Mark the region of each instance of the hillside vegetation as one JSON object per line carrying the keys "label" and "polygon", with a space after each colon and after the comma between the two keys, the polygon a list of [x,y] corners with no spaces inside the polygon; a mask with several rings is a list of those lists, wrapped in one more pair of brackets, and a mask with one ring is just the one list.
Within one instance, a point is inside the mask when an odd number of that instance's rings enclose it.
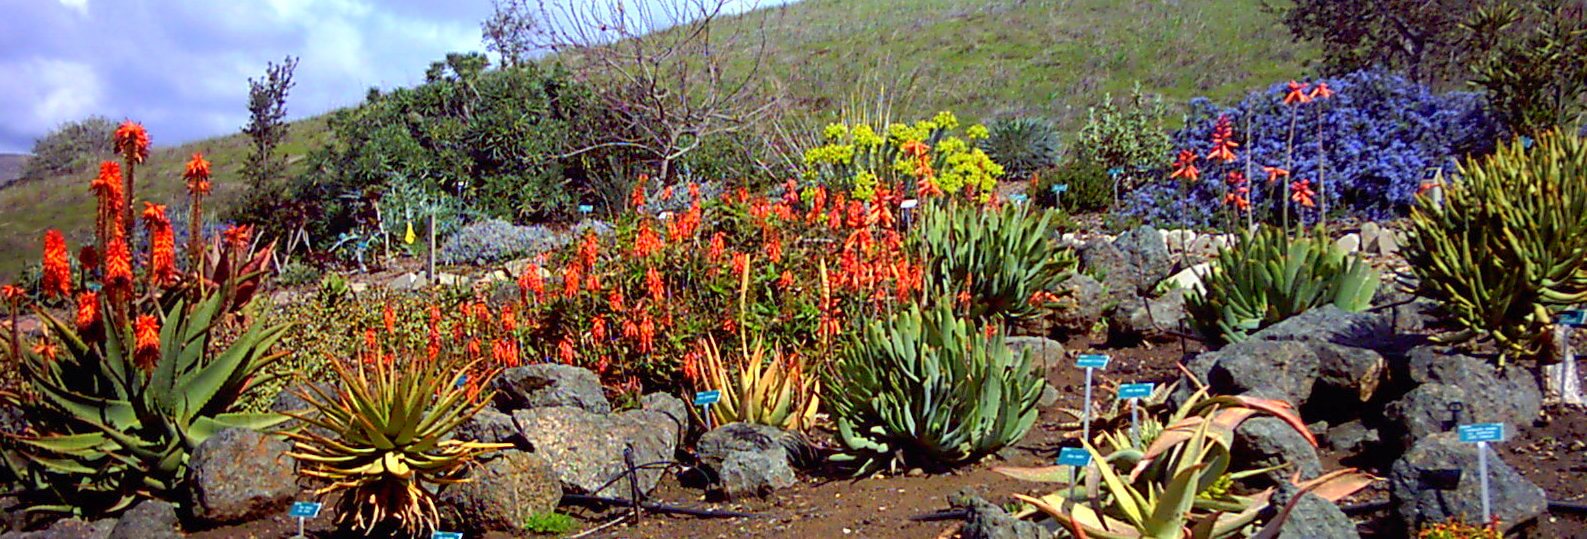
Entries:
{"label": "hillside vegetation", "polygon": [[[1299,77],[1311,50],[1292,44],[1286,30],[1259,8],[1261,0],[1183,0],[1159,2],[1120,2],[1113,0],[915,0],[905,3],[883,0],[810,0],[768,9],[766,73],[776,82],[791,112],[824,114],[886,95],[896,118],[919,118],[947,109],[970,121],[1008,115],[1039,115],[1051,118],[1068,132],[1083,123],[1087,109],[1108,94],[1123,95],[1138,81],[1147,92],[1163,94],[1171,104],[1198,95],[1227,99],[1277,80]],[[0,189],[0,279],[15,278],[26,265],[37,262],[40,237],[47,226],[62,227],[74,245],[89,238],[93,211],[87,186],[94,172],[88,171],[20,183]],[[246,153],[246,138],[238,134],[157,149],[139,173],[140,195],[166,204],[184,204],[180,170],[190,153],[203,151],[216,166],[216,210],[237,198],[243,188],[239,171]],[[329,138],[324,115],[294,122],[283,151],[297,173],[306,154]],[[721,20],[724,25],[758,24],[758,16],[743,15]],[[745,66],[746,50],[728,51]]]}

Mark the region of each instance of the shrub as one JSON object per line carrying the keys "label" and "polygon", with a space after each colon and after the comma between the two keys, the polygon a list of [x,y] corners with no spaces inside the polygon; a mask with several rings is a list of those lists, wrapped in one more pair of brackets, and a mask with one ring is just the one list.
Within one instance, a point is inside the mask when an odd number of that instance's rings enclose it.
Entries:
{"label": "shrub", "polygon": [[1404,253],[1419,281],[1416,294],[1436,301],[1442,319],[1453,331],[1440,337],[1447,342],[1460,342],[1479,337],[1496,341],[1502,358],[1536,357],[1546,348],[1555,314],[1587,299],[1587,224],[1587,145],[1582,138],[1569,135],[1546,135],[1529,148],[1523,140],[1504,145],[1494,155],[1462,164],[1461,179],[1443,187],[1442,206],[1429,197],[1421,198],[1411,214],[1412,227]]}
{"label": "shrub", "polygon": [[106,142],[111,140],[116,124],[109,119],[101,116],[91,116],[82,120],[67,122],[35,141],[31,151],[32,157],[27,161],[20,178],[34,179],[77,172],[88,169],[99,161],[113,156],[112,147]]}
{"label": "shrub", "polygon": [[437,255],[437,262],[445,264],[469,264],[480,265],[513,260],[548,251],[567,244],[566,236],[543,226],[519,226],[496,220],[490,220],[465,226],[444,242]]}
{"label": "shrub", "polygon": [[[753,343],[748,342],[747,330],[740,330],[740,361],[726,363],[712,336],[702,339],[698,351],[698,375],[688,378],[700,380],[701,386],[695,389],[716,389],[722,391],[721,399],[709,409],[717,426],[735,422],[748,422],[799,431],[812,427],[819,404],[820,385],[806,356],[796,353],[785,355],[782,350],[767,347],[763,336],[758,336]],[[745,271],[741,277],[740,290],[740,313],[745,311],[750,271]],[[693,362],[685,359],[685,369]],[[745,326],[740,319],[739,328]]]}
{"label": "shrub", "polygon": [[1228,343],[1244,340],[1248,334],[1319,306],[1330,303],[1344,310],[1358,312],[1368,308],[1379,283],[1378,273],[1368,263],[1339,249],[1320,227],[1308,235],[1292,238],[1282,229],[1266,225],[1254,234],[1247,234],[1236,246],[1220,250],[1210,269],[1203,277],[1203,291],[1189,290],[1186,297],[1186,310],[1201,333],[1216,342]]}
{"label": "shrub", "polygon": [[971,317],[984,320],[1012,321],[1036,316],[1050,295],[1073,271],[1077,262],[1072,250],[1051,248],[1053,212],[1039,209],[1033,210],[1023,205],[1009,204],[997,211],[945,202],[929,203],[922,208],[920,222],[913,235],[926,259],[926,282],[932,294]]}
{"label": "shrub", "polygon": [[[1114,179],[1101,164],[1087,159],[1069,158],[1058,165],[1036,173],[1036,179],[1031,185],[1031,198],[1038,204],[1045,207],[1056,207],[1071,213],[1105,210],[1111,206],[1114,199]],[[1058,196],[1051,189],[1056,185],[1067,185],[1067,191]]]}
{"label": "shrub", "polygon": [[1005,174],[1003,167],[994,161],[982,150],[971,145],[988,136],[987,128],[978,124],[970,126],[960,136],[958,118],[949,112],[940,112],[932,120],[919,121],[912,125],[893,123],[885,126],[832,124],[823,129],[823,144],[804,151],[804,178],[858,199],[870,200],[880,187],[895,193],[924,188],[926,193],[938,192],[956,194],[965,191],[984,200],[990,197],[997,180]]}
{"label": "shrub", "polygon": [[992,122],[989,126],[989,136],[977,144],[995,162],[1003,166],[1008,175],[1017,179],[1028,178],[1033,172],[1055,164],[1059,156],[1059,140],[1057,132],[1048,120],[1032,117],[1021,117]]}
{"label": "shrub", "polygon": [[1166,128],[1168,115],[1166,106],[1160,97],[1145,95],[1138,82],[1123,105],[1108,94],[1100,105],[1089,110],[1087,120],[1077,135],[1072,150],[1074,159],[1100,165],[1106,170],[1116,171],[1125,182],[1124,189],[1130,189],[1137,185],[1139,180],[1154,171],[1162,168],[1161,157],[1169,152],[1170,143]]}
{"label": "shrub", "polygon": [[1523,135],[1538,136],[1551,131],[1566,129],[1580,117],[1587,92],[1587,64],[1581,61],[1587,54],[1587,9],[1582,2],[1555,1],[1527,2],[1524,10],[1506,2],[1481,7],[1463,26],[1475,44],[1470,65],[1475,76],[1471,83],[1485,90],[1495,112],[1512,131]]}
{"label": "shrub", "polygon": [[[1284,105],[1288,85],[1280,83],[1250,95],[1234,108],[1221,108],[1202,98],[1193,99],[1187,126],[1173,135],[1174,147],[1195,153],[1203,180],[1185,185],[1163,176],[1127,195],[1119,210],[1152,223],[1212,224],[1223,209],[1229,175],[1238,171],[1250,181],[1249,203],[1258,220],[1277,221],[1283,187],[1263,181],[1262,166],[1287,168],[1290,180],[1308,179],[1316,187],[1318,204],[1332,211],[1367,219],[1389,218],[1407,211],[1421,182],[1431,170],[1452,171],[1455,158],[1489,152],[1500,128],[1485,110],[1481,95],[1458,92],[1437,94],[1402,77],[1375,71],[1363,71],[1323,80],[1335,94],[1332,98],[1297,106]],[[1209,154],[1211,135],[1221,117],[1227,118],[1238,144],[1238,158],[1233,162],[1209,164],[1198,158]],[[1293,147],[1288,141],[1292,120],[1295,126]],[[1165,152],[1158,161],[1165,164],[1172,158]],[[1181,205],[1181,189],[1187,190]]]}
{"label": "shrub", "polygon": [[321,271],[310,265],[299,262],[289,262],[282,267],[276,280],[278,285],[284,287],[292,287],[319,282],[322,275]]}
{"label": "shrub", "polygon": [[850,341],[826,377],[829,408],[847,451],[835,459],[860,461],[862,473],[890,463],[931,466],[959,464],[984,456],[1020,439],[1034,425],[1042,378],[1031,370],[1029,350],[1016,355],[1006,346],[1000,333],[988,334],[955,315],[947,303],[923,310],[914,305],[885,320],[871,320]]}

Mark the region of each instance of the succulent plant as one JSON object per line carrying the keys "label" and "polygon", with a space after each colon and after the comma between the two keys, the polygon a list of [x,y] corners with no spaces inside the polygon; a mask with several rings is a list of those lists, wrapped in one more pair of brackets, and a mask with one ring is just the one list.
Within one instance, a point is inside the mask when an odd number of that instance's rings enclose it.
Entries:
{"label": "succulent plant", "polygon": [[1253,332],[1316,307],[1330,303],[1346,311],[1359,312],[1369,307],[1379,284],[1378,272],[1359,257],[1347,254],[1330,240],[1320,227],[1293,239],[1284,229],[1264,225],[1254,233],[1247,234],[1234,246],[1220,250],[1209,271],[1202,276],[1204,291],[1190,290],[1186,296],[1186,309],[1198,329],[1207,337],[1221,343],[1240,342]]}
{"label": "succulent plant", "polygon": [[1493,339],[1501,352],[1501,360],[1518,357],[1537,357],[1546,350],[1555,314],[1587,300],[1587,219],[1587,145],[1581,137],[1563,134],[1542,136],[1529,149],[1523,140],[1504,145],[1493,155],[1463,164],[1459,180],[1442,186],[1442,203],[1432,196],[1421,196],[1411,215],[1412,226],[1404,253],[1418,280],[1416,294],[1436,301],[1442,320],[1454,330],[1439,337],[1446,342],[1460,342],[1479,337]]}
{"label": "succulent plant", "polygon": [[989,136],[979,142],[980,148],[988,154],[993,161],[1003,166],[1011,178],[1027,179],[1033,172],[1056,164],[1059,156],[1059,138],[1056,129],[1046,119],[1031,117],[1019,117],[993,122],[988,125]]}
{"label": "succulent plant", "polygon": [[[738,325],[740,329],[740,359],[730,364],[726,361],[714,338],[708,336],[700,342],[698,376],[703,387],[722,389],[721,399],[709,408],[716,425],[740,422],[760,424],[798,431],[803,431],[813,426],[819,405],[821,385],[806,354],[785,354],[779,349],[767,346],[763,336],[758,336],[751,342],[747,335],[748,329],[741,316]],[[745,270],[740,278],[739,313],[745,312],[750,272]]]}
{"label": "succulent plant", "polygon": [[437,260],[443,264],[486,264],[507,261],[558,248],[567,244],[569,236],[557,232],[543,226],[520,226],[497,220],[488,220],[465,226],[446,240],[437,253]]}
{"label": "succulent plant", "polygon": [[37,312],[59,344],[27,351],[21,368],[26,390],[38,400],[25,402],[17,395],[7,395],[8,404],[26,407],[36,435],[7,435],[7,461],[19,477],[30,479],[39,492],[57,493],[59,505],[41,505],[34,509],[68,512],[119,511],[145,493],[171,498],[183,480],[187,455],[215,432],[230,427],[265,428],[286,419],[276,414],[232,412],[239,395],[265,381],[254,376],[281,356],[268,351],[284,335],[287,326],[248,325],[226,346],[216,349],[219,325],[225,312],[225,295],[214,292],[191,308],[180,301],[162,315],[158,330],[158,356],[145,357],[147,336],[135,336],[133,324],[119,324],[104,315],[100,331],[105,335],[102,344],[79,333],[77,328],[41,310]]}
{"label": "succulent plant", "polygon": [[990,336],[954,314],[951,306],[945,304],[924,310],[914,305],[886,320],[873,320],[855,334],[827,374],[828,405],[848,452],[833,458],[840,461],[860,461],[860,474],[884,465],[906,462],[932,466],[958,464],[989,454],[1020,439],[1033,425],[1043,380],[1031,371],[1029,350],[1015,355],[995,332]]}
{"label": "succulent plant", "polygon": [[941,298],[959,303],[973,318],[1011,320],[1032,317],[1040,313],[1040,293],[1050,293],[1072,274],[1078,260],[1069,248],[1055,249],[1050,245],[1053,212],[1010,203],[998,210],[941,203],[928,205],[924,210],[915,237],[927,259],[927,282]]}

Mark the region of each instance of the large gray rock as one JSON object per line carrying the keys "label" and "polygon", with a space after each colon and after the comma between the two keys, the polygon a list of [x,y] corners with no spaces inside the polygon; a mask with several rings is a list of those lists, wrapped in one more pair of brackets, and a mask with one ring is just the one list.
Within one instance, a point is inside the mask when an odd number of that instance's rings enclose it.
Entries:
{"label": "large gray rock", "polygon": [[773,491],[789,487],[797,482],[790,462],[801,442],[796,435],[770,426],[745,423],[732,423],[703,434],[698,444],[698,454],[702,465],[715,472],[718,481],[715,487],[730,499],[752,496],[763,496]]}
{"label": "large gray rock", "polygon": [[512,417],[492,407],[487,406],[456,428],[452,433],[453,439],[468,440],[486,443],[515,443],[517,430],[512,421]]}
{"label": "large gray rock", "polygon": [[1164,293],[1161,297],[1151,298],[1138,296],[1123,298],[1110,315],[1110,329],[1118,336],[1129,338],[1160,339],[1171,336],[1180,331],[1185,315],[1185,289],[1175,289]]}
{"label": "large gray rock", "polygon": [[689,406],[682,400],[667,393],[652,393],[644,395],[641,399],[641,408],[660,412],[673,419],[679,432],[683,432],[687,430],[690,424]]}
{"label": "large gray rock", "polygon": [[496,391],[495,406],[505,412],[538,407],[574,406],[599,414],[610,413],[612,409],[596,374],[586,369],[572,366],[552,363],[542,363],[507,369],[497,376],[492,385]]}
{"label": "large gray rock", "polygon": [[1135,284],[1137,294],[1148,295],[1153,293],[1157,284],[1169,275],[1172,268],[1172,262],[1162,234],[1151,226],[1141,226],[1124,233],[1114,240],[1113,245],[1123,256],[1125,262],[1131,270],[1131,279]]}
{"label": "large gray rock", "polygon": [[1110,299],[1110,292],[1102,283],[1088,275],[1077,273],[1064,281],[1059,287],[1061,308],[1055,309],[1049,316],[1051,326],[1069,335],[1083,335],[1092,333],[1114,301]]}
{"label": "large gray rock", "polygon": [[1236,429],[1232,456],[1239,469],[1253,469],[1288,464],[1286,468],[1269,472],[1255,483],[1261,484],[1281,484],[1298,473],[1301,480],[1314,478],[1321,474],[1322,468],[1316,450],[1306,438],[1287,423],[1274,417],[1260,416],[1245,421]]}
{"label": "large gray rock", "polygon": [[[1481,479],[1478,475],[1478,456],[1476,444],[1460,442],[1456,433],[1441,433],[1421,439],[1392,466],[1389,476],[1390,495],[1408,534],[1412,535],[1424,524],[1459,518],[1467,520],[1482,520]],[[1492,509],[1501,522],[1502,532],[1530,521],[1543,513],[1547,507],[1546,493],[1494,454],[1488,454],[1489,488]]]}
{"label": "large gray rock", "polygon": [[1382,350],[1393,345],[1395,334],[1391,318],[1380,314],[1370,313],[1351,313],[1330,304],[1308,310],[1250,335],[1250,340],[1317,342],[1323,342],[1374,350]]}
{"label": "large gray rock", "polygon": [[179,520],[174,507],[169,503],[153,499],[140,502],[122,514],[109,534],[108,539],[180,539],[181,535],[176,530]]}
{"label": "large gray rock", "polygon": [[251,430],[234,428],[220,431],[195,448],[188,462],[189,482],[192,492],[192,513],[195,519],[209,523],[226,523],[244,521],[283,510],[291,502],[298,491],[293,459],[286,455],[291,446],[278,438]]}
{"label": "large gray rock", "polygon": [[446,486],[438,494],[438,507],[444,529],[477,532],[502,531],[518,531],[528,517],[553,511],[557,508],[562,495],[561,485],[550,465],[537,456],[517,450],[501,451],[469,473],[470,481]]}
{"label": "large gray rock", "polygon": [[968,490],[962,490],[951,495],[948,500],[953,508],[967,510],[965,522],[960,534],[965,539],[1049,539],[1055,535],[1039,524],[1015,518],[996,505],[991,503]]}
{"label": "large gray rock", "polygon": [[[633,449],[633,464],[637,466],[673,460],[679,434],[676,421],[666,413],[654,410],[638,410],[614,414],[596,414],[582,408],[567,406],[553,406],[514,411],[512,415],[522,437],[528,442],[533,453],[551,464],[565,490],[577,493],[593,493],[627,471],[623,451],[630,445]],[[648,492],[660,479],[664,470],[649,469],[638,471],[639,486]],[[627,486],[602,490],[601,495],[626,496]]]}
{"label": "large gray rock", "polygon": [[1326,391],[1328,395],[1351,399],[1357,403],[1366,403],[1376,395],[1387,376],[1387,362],[1381,354],[1369,349],[1345,346],[1329,343],[1317,343],[1314,348],[1319,360],[1319,375],[1314,391]]}
{"label": "large gray rock", "polygon": [[1409,353],[1408,378],[1420,385],[1386,407],[1384,414],[1403,448],[1428,435],[1451,430],[1457,423],[1500,422],[1512,425],[1529,424],[1537,417],[1541,406],[1541,391],[1530,375],[1513,368],[1501,374],[1490,365],[1480,360],[1459,354],[1448,354],[1436,347],[1418,347]]}
{"label": "large gray rock", "polygon": [[[1279,539],[1315,539],[1319,538],[1338,539],[1359,538],[1360,536],[1353,521],[1335,504],[1313,493],[1303,493],[1280,528]],[[1271,501],[1275,507],[1281,507],[1290,502],[1298,491],[1293,485],[1285,484],[1275,492]]]}
{"label": "large gray rock", "polygon": [[1304,343],[1289,341],[1250,340],[1227,346],[1217,351],[1200,354],[1189,366],[1192,372],[1203,377],[1214,394],[1248,394],[1253,396],[1283,400],[1299,408],[1309,397],[1320,370],[1320,362],[1312,347]]}
{"label": "large gray rock", "polygon": [[1106,303],[1116,303],[1125,299],[1139,296],[1138,285],[1138,273],[1122,253],[1111,241],[1099,238],[1091,240],[1078,249],[1079,266],[1085,275],[1092,276],[1101,284],[1109,299]]}
{"label": "large gray rock", "polygon": [[1354,420],[1327,429],[1326,437],[1329,446],[1336,450],[1348,455],[1358,454],[1362,452],[1381,441],[1378,431],[1367,426],[1359,420]]}
{"label": "large gray rock", "polygon": [[1044,373],[1055,366],[1062,364],[1066,353],[1066,349],[1063,344],[1053,340],[1041,337],[1025,336],[1012,336],[1005,338],[1005,344],[1016,357],[1025,351],[1029,351],[1032,362],[1032,370],[1039,374]]}
{"label": "large gray rock", "polygon": [[90,522],[75,518],[59,520],[44,530],[22,532],[14,531],[0,534],[0,539],[107,539],[118,521],[114,519],[102,519]]}

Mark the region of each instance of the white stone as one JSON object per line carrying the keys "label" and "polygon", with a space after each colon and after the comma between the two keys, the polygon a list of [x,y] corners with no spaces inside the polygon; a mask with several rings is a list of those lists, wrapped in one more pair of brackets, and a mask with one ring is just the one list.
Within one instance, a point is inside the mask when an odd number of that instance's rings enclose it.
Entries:
{"label": "white stone", "polygon": [[1179,288],[1195,291],[1199,293],[1204,292],[1203,276],[1211,271],[1211,263],[1203,262],[1185,269],[1169,277],[1165,281],[1167,288]]}
{"label": "white stone", "polygon": [[1362,242],[1362,236],[1355,233],[1350,233],[1338,238],[1335,242],[1335,246],[1346,253],[1354,253],[1361,250]]}

